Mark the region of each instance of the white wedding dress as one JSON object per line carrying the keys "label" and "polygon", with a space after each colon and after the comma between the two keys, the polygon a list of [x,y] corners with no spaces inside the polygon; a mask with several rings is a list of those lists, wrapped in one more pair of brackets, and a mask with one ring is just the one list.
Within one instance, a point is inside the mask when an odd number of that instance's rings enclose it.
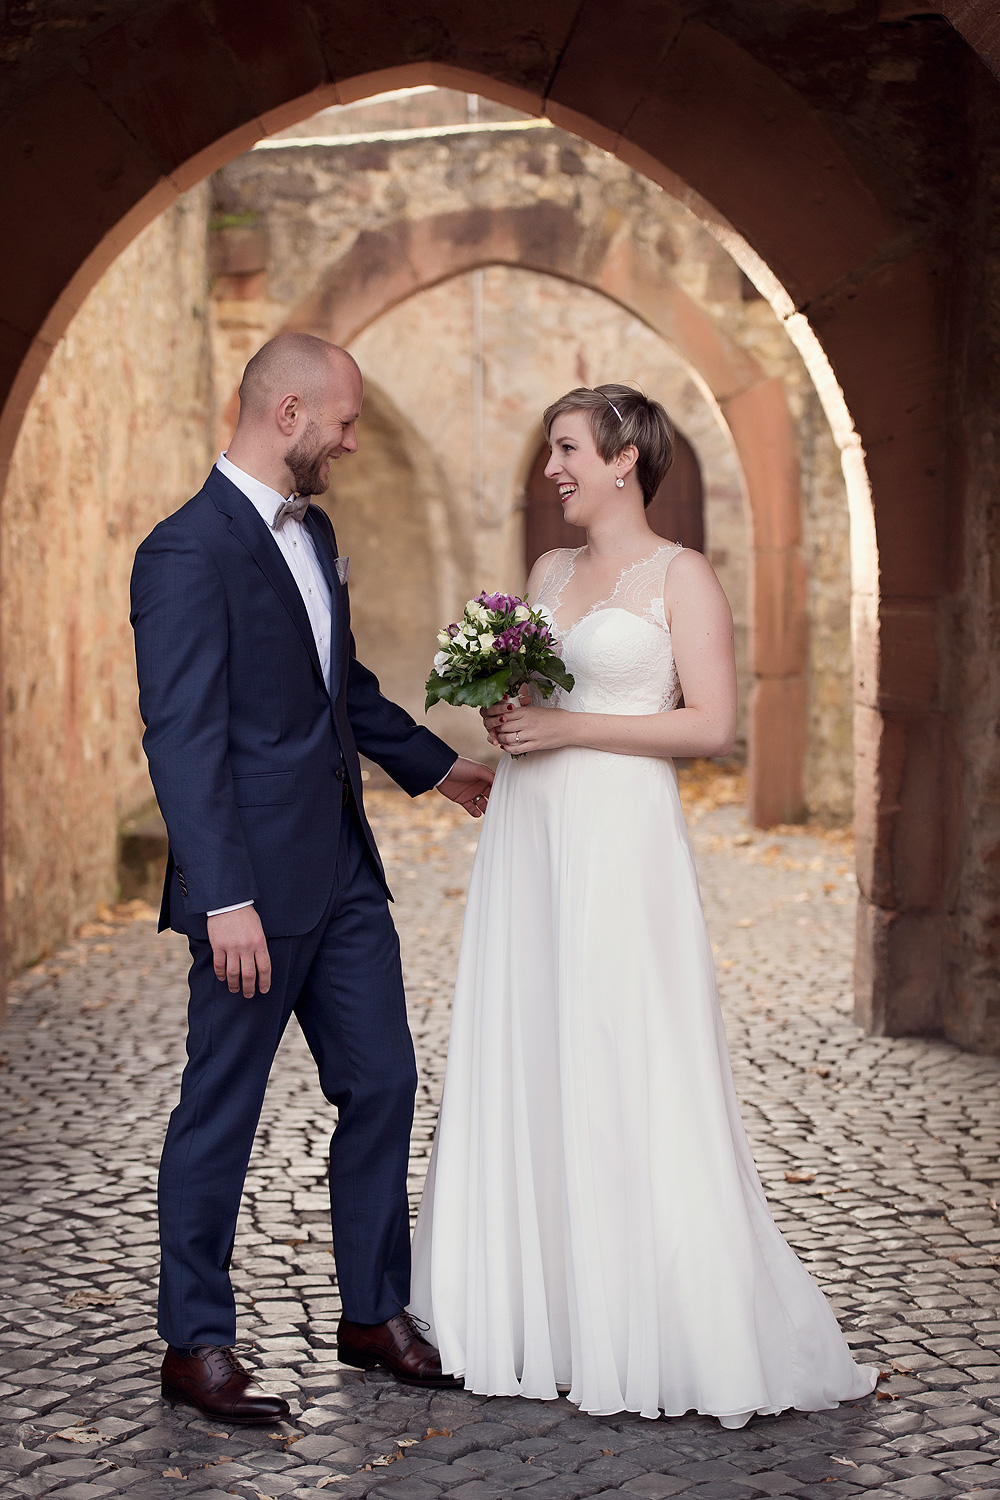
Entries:
{"label": "white wedding dress", "polygon": [[[826,1299],[783,1239],[769,1213],[739,1115],[694,864],[672,762],[571,747],[504,760],[494,785],[471,876],[440,1120],[415,1235],[411,1311],[429,1323],[446,1371],[462,1374],[469,1391],[550,1399],[562,1390],[587,1413],[710,1414],[732,1428],[756,1413],[825,1409],[872,1391],[878,1371],[854,1364]],[[662,602],[666,569],[680,548],[668,545],[624,572],[613,594],[567,628],[558,611],[577,553],[554,552],[536,602],[551,609],[575,688],[552,701],[571,711],[642,715],[673,709],[681,694]]]}

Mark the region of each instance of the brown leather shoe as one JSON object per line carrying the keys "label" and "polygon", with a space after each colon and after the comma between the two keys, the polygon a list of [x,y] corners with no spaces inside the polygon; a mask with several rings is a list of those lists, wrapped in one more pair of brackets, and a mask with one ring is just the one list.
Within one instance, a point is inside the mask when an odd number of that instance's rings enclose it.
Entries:
{"label": "brown leather shoe", "polygon": [[463,1388],[463,1379],[443,1373],[438,1350],[422,1336],[429,1326],[408,1313],[402,1312],[379,1325],[363,1325],[342,1319],[338,1327],[337,1351],[340,1362],[369,1371],[380,1366],[404,1384],[443,1389]]}
{"label": "brown leather shoe", "polygon": [[219,1346],[196,1346],[187,1357],[179,1356],[168,1349],[161,1368],[161,1390],[163,1398],[172,1405],[180,1403],[190,1405],[209,1417],[236,1424],[270,1423],[286,1420],[291,1412],[284,1398],[251,1389],[257,1382],[243,1367],[231,1348]]}

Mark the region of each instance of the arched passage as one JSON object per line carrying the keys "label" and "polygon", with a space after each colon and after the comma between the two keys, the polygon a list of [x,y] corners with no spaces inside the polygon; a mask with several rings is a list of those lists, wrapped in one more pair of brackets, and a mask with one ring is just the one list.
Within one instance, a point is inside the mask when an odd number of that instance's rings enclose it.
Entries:
{"label": "arched passage", "polygon": [[[815,32],[798,47],[784,7],[766,5],[748,34],[738,7],[713,13],[713,25],[687,18],[679,6],[622,5],[611,33],[598,0],[507,6],[402,6],[361,27],[301,5],[274,11],[160,0],[81,19],[75,32],[54,29],[11,53],[8,112],[0,129],[0,167],[7,187],[0,238],[5,264],[0,297],[0,390],[6,393],[0,447],[5,460],[39,371],[82,298],[126,241],[185,188],[266,133],[324,106],[404,83],[444,82],[547,113],[675,191],[690,190],[726,218],[717,226],[771,269],[775,302],[823,345],[829,409],[843,415],[841,436],[853,479],[858,677],[859,1013],[869,1026],[892,1032],[949,1028],[964,1041],[996,1039],[995,996],[986,966],[953,1018],[945,1004],[949,975],[946,944],[959,851],[975,859],[978,804],[962,811],[946,793],[944,775],[957,746],[943,691],[951,616],[943,599],[962,571],[951,541],[962,471],[942,463],[962,435],[949,423],[948,378],[955,354],[953,311],[970,337],[976,333],[969,282],[948,275],[958,248],[976,263],[975,212],[929,181],[927,162],[943,163],[949,148],[930,139],[918,106],[896,117],[878,96],[884,129],[870,130],[871,103],[834,103],[822,65],[833,54],[894,61],[893,44],[877,15],[841,37],[839,17],[811,8]],[[970,72],[959,37],[935,31],[934,84],[943,99],[956,80],[982,109],[969,128],[983,130],[988,84]],[[950,8],[986,51],[991,36],[957,0]],[[987,203],[988,178],[979,175],[970,202]],[[987,931],[971,914],[962,932]]]}
{"label": "arched passage", "polygon": [[794,821],[801,816],[806,745],[808,629],[805,576],[802,554],[798,455],[792,421],[781,379],[768,377],[750,353],[735,343],[675,282],[664,276],[657,249],[630,236],[626,217],[615,223],[586,221],[571,209],[542,200],[526,208],[477,208],[418,219],[397,219],[380,231],[360,234],[346,254],[328,268],[285,325],[318,334],[345,346],[392,307],[444,281],[490,265],[514,266],[584,285],[618,303],[665,339],[697,374],[729,429],[744,475],[750,518],[750,667],[754,677],[748,713],[748,798],[750,818],[761,827]]}

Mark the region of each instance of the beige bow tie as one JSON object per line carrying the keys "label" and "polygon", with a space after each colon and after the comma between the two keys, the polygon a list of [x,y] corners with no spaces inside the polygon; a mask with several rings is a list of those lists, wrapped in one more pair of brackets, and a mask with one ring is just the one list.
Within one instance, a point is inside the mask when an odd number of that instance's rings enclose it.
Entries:
{"label": "beige bow tie", "polygon": [[294,496],[282,502],[276,511],[272,523],[272,529],[278,531],[287,519],[293,518],[299,521],[303,520],[309,505],[310,501],[308,496]]}

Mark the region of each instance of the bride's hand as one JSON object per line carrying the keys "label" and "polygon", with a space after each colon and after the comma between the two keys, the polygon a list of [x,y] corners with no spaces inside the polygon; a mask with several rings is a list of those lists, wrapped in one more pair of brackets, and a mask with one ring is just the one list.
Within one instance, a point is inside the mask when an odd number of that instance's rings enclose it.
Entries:
{"label": "bride's hand", "polygon": [[569,731],[574,716],[565,710],[522,705],[518,707],[500,706],[494,741],[510,754],[517,755],[536,750],[561,748],[571,742]]}
{"label": "bride's hand", "polygon": [[[488,707],[479,709],[488,735],[489,743],[495,746],[500,746],[500,741],[497,736],[502,716],[513,711],[505,699]],[[531,702],[530,689],[523,684],[519,691],[519,701],[524,706],[529,706]]]}

